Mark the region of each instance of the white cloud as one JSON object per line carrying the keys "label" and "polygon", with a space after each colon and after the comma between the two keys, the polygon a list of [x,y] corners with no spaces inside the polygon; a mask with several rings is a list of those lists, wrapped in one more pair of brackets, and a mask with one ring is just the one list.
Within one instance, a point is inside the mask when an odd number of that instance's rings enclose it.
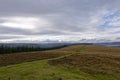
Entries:
{"label": "white cloud", "polygon": [[34,29],[38,27],[43,27],[49,25],[49,22],[46,20],[42,18],[30,17],[3,17],[1,18],[0,19],[1,20],[2,20],[4,21],[0,23],[1,26],[13,28],[26,29]]}

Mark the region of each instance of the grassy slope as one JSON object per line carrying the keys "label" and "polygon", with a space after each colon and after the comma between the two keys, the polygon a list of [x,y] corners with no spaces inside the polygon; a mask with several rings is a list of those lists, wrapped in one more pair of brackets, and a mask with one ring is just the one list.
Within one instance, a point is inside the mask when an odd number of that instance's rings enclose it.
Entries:
{"label": "grassy slope", "polygon": [[[4,67],[0,67],[0,80],[9,80],[10,77],[10,80],[57,80],[58,78],[62,78],[64,80],[118,80],[120,79],[115,76],[109,75],[104,74],[104,75],[100,73],[95,74],[91,74],[87,73],[80,69],[79,70],[79,66],[75,67],[76,66],[71,67],[65,66],[61,64],[58,62],[59,65],[56,66],[48,64],[48,61],[54,61],[61,60],[61,62],[63,61],[66,63],[64,64],[70,65],[65,62],[64,60],[65,57],[66,59],[72,56],[73,55],[79,55],[84,54],[85,56],[89,54],[89,55],[98,54],[106,56],[106,55],[108,56],[109,55],[113,57],[119,57],[119,55],[120,49],[116,48],[105,47],[95,46],[86,46],[82,45],[84,46],[73,46],[61,49],[50,51],[47,52],[53,52],[58,53],[56,52],[62,53],[71,53],[71,55],[69,54],[66,57],[64,56],[61,57],[55,56],[59,58],[56,58],[47,60],[43,60],[31,62],[27,62],[15,65],[8,66]],[[95,55],[94,57],[96,57]],[[77,64],[76,62],[75,64]],[[87,66],[89,66],[88,64]],[[86,62],[87,64],[87,61]]]}
{"label": "grassy slope", "polygon": [[113,77],[102,75],[94,75],[94,76],[80,71],[79,69],[72,68],[68,68],[60,66],[52,66],[48,64],[45,60],[41,60],[43,61],[37,61],[24,63],[11,66],[4,67],[0,68],[0,80],[9,80],[10,77],[10,80],[57,80],[57,78],[62,78],[64,80],[118,80],[114,77]]}
{"label": "grassy slope", "polygon": [[46,63],[46,61],[34,61],[36,62],[31,62],[19,64],[12,66],[11,66],[0,68],[0,79],[3,80],[8,80],[9,76],[11,79],[12,80],[55,80],[57,78],[63,78],[65,80],[81,80],[79,79],[84,80],[92,80],[91,76],[90,76],[87,74],[80,72],[79,73],[77,69],[70,69],[68,70],[67,68],[59,67],[52,66]]}

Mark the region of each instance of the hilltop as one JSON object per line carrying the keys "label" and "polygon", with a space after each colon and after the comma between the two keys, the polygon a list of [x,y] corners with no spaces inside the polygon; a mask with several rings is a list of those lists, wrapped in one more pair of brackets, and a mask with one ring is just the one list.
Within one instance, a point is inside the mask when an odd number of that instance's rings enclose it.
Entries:
{"label": "hilltop", "polygon": [[[92,45],[74,45],[66,47],[60,49],[44,51],[30,52],[20,53],[12,54],[8,54],[0,55],[0,61],[4,63],[2,63],[0,64],[4,67],[0,67],[0,80],[9,80],[7,79],[14,80],[61,80],[59,79],[64,80],[119,80],[120,78],[120,48],[109,47]],[[33,61],[31,62],[26,62],[28,61]],[[12,64],[16,64],[14,65],[10,65]],[[18,64],[15,63],[20,63]],[[4,66],[7,65],[9,66]]]}

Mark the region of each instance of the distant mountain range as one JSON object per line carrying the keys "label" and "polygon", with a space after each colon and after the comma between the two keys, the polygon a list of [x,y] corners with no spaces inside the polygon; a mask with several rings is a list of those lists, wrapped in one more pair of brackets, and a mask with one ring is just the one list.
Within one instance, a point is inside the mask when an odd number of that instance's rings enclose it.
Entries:
{"label": "distant mountain range", "polygon": [[120,42],[111,42],[97,43],[69,43],[65,42],[67,43],[62,42],[60,43],[0,43],[0,47],[2,45],[11,47],[22,46],[27,46],[40,47],[57,47],[61,46],[74,45],[78,44],[81,45],[79,44],[90,45],[100,45],[107,46],[120,47]]}
{"label": "distant mountain range", "polygon": [[93,43],[96,45],[100,45],[107,46],[120,47],[120,42],[106,42],[104,43]]}

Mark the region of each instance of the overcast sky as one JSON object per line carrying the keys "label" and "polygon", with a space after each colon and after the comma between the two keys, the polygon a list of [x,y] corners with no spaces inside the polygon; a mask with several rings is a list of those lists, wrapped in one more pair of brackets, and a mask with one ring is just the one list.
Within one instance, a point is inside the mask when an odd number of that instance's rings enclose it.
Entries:
{"label": "overcast sky", "polygon": [[55,41],[53,42],[60,41],[58,42],[65,41],[84,42],[89,42],[91,41],[96,42],[116,41],[120,41],[120,0],[0,0],[0,42],[46,42]]}

